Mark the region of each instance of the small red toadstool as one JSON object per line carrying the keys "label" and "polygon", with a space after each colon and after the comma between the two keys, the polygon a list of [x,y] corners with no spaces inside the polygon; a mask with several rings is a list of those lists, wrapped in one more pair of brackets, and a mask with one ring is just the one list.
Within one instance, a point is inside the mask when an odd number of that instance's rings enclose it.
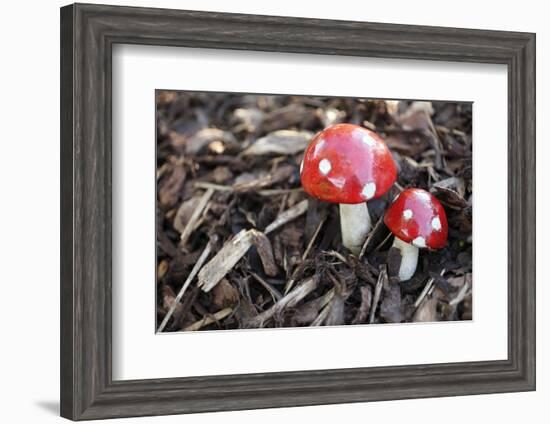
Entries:
{"label": "small red toadstool", "polygon": [[317,134],[306,149],[300,171],[302,186],[307,193],[321,200],[340,204],[340,217],[343,245],[357,255],[370,229],[371,224],[366,201],[382,196],[388,191],[396,180],[397,170],[391,153],[381,138],[375,133],[365,128],[351,124],[337,124],[327,128]]}
{"label": "small red toadstool", "polygon": [[384,221],[395,237],[393,246],[401,251],[401,263],[398,276],[401,281],[409,280],[413,275],[417,266],[419,248],[439,249],[445,246],[448,233],[448,225],[445,210],[439,201],[431,194],[423,189],[415,188],[408,188],[401,192],[387,210],[384,217]]}

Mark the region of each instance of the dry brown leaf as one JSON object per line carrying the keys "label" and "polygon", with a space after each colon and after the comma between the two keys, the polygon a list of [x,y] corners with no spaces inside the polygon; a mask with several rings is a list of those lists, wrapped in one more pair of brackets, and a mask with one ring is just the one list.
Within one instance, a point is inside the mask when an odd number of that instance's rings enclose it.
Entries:
{"label": "dry brown leaf", "polygon": [[295,167],[290,165],[284,165],[279,167],[274,171],[263,175],[246,182],[237,182],[233,185],[233,189],[240,192],[243,192],[255,190],[262,188],[268,187],[278,182],[284,181],[288,179],[295,171]]}
{"label": "dry brown leaf", "polygon": [[169,266],[168,260],[164,259],[158,264],[157,275],[157,281],[160,281],[166,274],[168,270]]}
{"label": "dry brown leaf", "polygon": [[202,192],[201,194],[193,196],[193,197],[182,203],[178,209],[174,219],[173,225],[176,230],[181,233],[183,232],[196,207],[202,196]]}
{"label": "dry brown leaf", "polygon": [[412,322],[431,322],[438,321],[437,316],[437,312],[436,310],[438,301],[434,298],[430,298],[425,300],[420,304],[413,317]]}
{"label": "dry brown leaf", "polygon": [[415,134],[401,133],[397,132],[388,135],[385,139],[385,141],[389,148],[393,150],[402,154],[414,157],[418,156],[422,152],[427,148],[428,144],[424,138]]}
{"label": "dry brown leaf", "polygon": [[217,141],[221,142],[226,146],[233,146],[237,143],[235,138],[232,133],[215,128],[206,128],[199,131],[191,137],[188,140],[185,145],[185,150],[187,154],[195,155],[212,143]]}
{"label": "dry brown leaf", "polygon": [[275,109],[266,116],[264,120],[264,130],[269,132],[281,129],[285,129],[293,126],[294,125],[301,124],[308,119],[314,117],[315,113],[314,109],[305,107],[303,104],[297,103],[291,103],[286,106]]}
{"label": "dry brown leaf", "polygon": [[344,324],[344,320],[345,304],[346,297],[339,294],[335,294],[329,305],[330,309],[326,318],[323,325],[329,326],[340,325]]}
{"label": "dry brown leaf", "polygon": [[230,284],[228,280],[224,278],[216,285],[212,291],[213,295],[213,304],[220,309],[225,308],[231,306],[235,304],[239,301],[239,293],[237,289]]}
{"label": "dry brown leaf", "polygon": [[431,186],[446,189],[451,189],[457,192],[460,197],[464,197],[465,193],[465,184],[463,178],[454,177],[450,177],[434,183]]}
{"label": "dry brown leaf", "polygon": [[303,151],[309,143],[313,135],[310,131],[279,130],[271,133],[257,140],[254,144],[244,151],[244,155],[261,155],[272,154],[293,155]]}
{"label": "dry brown leaf", "polygon": [[159,200],[162,206],[167,207],[172,207],[177,203],[180,197],[186,174],[184,168],[180,165],[175,164],[172,168],[171,173],[163,178],[159,183],[158,196],[159,194]]}
{"label": "dry brown leaf", "polygon": [[379,315],[386,322],[396,323],[401,322],[402,318],[401,305],[401,292],[399,284],[392,283],[388,281],[383,286],[382,300],[380,304],[380,310]]}
{"label": "dry brown leaf", "polygon": [[434,111],[431,102],[416,101],[412,103],[408,109],[402,114],[398,116],[398,121],[404,130],[428,130],[434,127],[431,118]]}
{"label": "dry brown leaf", "polygon": [[237,108],[233,113],[234,119],[240,124],[233,130],[236,131],[245,130],[249,132],[254,132],[258,129],[262,122],[264,118],[265,114],[261,110],[254,108]]}
{"label": "dry brown leaf", "polygon": [[[169,310],[173,306],[176,301],[176,296],[172,288],[167,285],[163,285],[161,288],[162,305],[164,309]],[[182,304],[177,304],[175,308],[174,317],[178,317],[181,312],[182,308]]]}
{"label": "dry brown leaf", "polygon": [[468,203],[459,193],[452,189],[435,186],[430,187],[430,192],[435,196],[446,206],[452,209],[461,210],[467,207]]}
{"label": "dry brown leaf", "polygon": [[373,294],[372,289],[370,285],[365,285],[360,288],[361,294],[361,304],[357,311],[357,312],[351,324],[359,324],[366,323],[369,315],[372,299]]}
{"label": "dry brown leaf", "polygon": [[220,184],[225,182],[233,177],[233,174],[227,166],[217,166],[211,174],[211,178],[215,183]]}

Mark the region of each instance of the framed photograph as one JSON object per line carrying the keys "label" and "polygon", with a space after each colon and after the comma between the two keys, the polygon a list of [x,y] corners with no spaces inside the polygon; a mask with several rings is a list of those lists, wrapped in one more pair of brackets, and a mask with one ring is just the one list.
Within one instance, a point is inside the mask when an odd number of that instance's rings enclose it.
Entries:
{"label": "framed photograph", "polygon": [[61,415],[78,420],[535,390],[535,34],[526,33],[78,4],[61,8]]}

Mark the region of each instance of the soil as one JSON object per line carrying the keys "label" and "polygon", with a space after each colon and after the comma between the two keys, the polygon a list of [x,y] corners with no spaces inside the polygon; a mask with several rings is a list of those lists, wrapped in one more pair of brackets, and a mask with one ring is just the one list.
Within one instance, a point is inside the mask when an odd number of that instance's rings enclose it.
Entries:
{"label": "soil", "polygon": [[[472,109],[471,103],[395,101],[362,99],[157,91],[157,326],[163,331],[185,331],[409,322],[471,320],[472,316]],[[313,199],[301,190],[299,170],[304,148],[317,131],[337,122],[353,123],[373,130],[383,137],[393,154],[399,170],[397,183],[385,196],[368,202],[373,228],[360,255],[354,257],[341,245],[338,206]],[[433,193],[444,206],[449,224],[449,235],[446,247],[433,251],[421,249],[417,272],[410,281],[399,282],[395,276],[401,259],[398,251],[391,248],[393,238],[381,218],[392,199],[405,187],[420,187]]]}

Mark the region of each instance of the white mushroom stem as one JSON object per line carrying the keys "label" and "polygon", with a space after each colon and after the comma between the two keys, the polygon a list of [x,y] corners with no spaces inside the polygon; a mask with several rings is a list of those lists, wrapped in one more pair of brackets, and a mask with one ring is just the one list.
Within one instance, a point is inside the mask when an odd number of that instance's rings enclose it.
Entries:
{"label": "white mushroom stem", "polygon": [[357,204],[339,204],[340,210],[340,220],[343,245],[355,255],[358,255],[371,227],[371,221],[366,203],[361,203]]}
{"label": "white mushroom stem", "polygon": [[392,247],[399,249],[401,254],[401,262],[398,274],[400,281],[409,280],[414,274],[417,266],[418,258],[419,248],[410,243],[404,241],[397,237],[394,237],[394,241]]}

